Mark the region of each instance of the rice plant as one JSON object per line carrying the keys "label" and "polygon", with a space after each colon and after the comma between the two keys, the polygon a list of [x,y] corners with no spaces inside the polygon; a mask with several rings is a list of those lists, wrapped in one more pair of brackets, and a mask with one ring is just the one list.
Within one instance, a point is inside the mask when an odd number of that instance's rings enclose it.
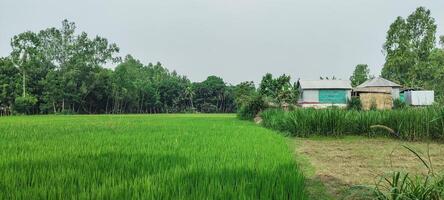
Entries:
{"label": "rice plant", "polygon": [[269,130],[257,126],[252,122],[237,120],[235,115],[90,115],[86,116],[20,116],[0,118],[0,199],[306,199],[303,175],[295,164],[292,153],[283,137]]}

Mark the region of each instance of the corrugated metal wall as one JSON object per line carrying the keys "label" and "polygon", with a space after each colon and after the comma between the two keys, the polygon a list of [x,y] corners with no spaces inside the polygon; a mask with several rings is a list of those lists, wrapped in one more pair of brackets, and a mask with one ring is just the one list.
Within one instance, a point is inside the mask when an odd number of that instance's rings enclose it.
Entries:
{"label": "corrugated metal wall", "polygon": [[330,103],[341,104],[345,104],[347,101],[347,95],[346,90],[319,90],[319,103]]}

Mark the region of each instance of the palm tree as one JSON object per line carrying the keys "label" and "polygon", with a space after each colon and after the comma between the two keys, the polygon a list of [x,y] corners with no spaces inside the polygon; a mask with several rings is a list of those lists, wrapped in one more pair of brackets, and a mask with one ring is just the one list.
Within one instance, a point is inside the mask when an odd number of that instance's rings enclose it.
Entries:
{"label": "palm tree", "polygon": [[194,99],[195,93],[196,92],[194,92],[192,87],[191,86],[187,86],[185,90],[185,97],[188,98],[192,109],[194,110],[193,97]]}

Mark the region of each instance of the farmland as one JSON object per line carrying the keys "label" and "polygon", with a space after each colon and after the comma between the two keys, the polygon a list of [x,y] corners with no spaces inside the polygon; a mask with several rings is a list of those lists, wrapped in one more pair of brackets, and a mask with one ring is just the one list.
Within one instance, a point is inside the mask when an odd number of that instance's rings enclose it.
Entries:
{"label": "farmland", "polygon": [[308,179],[307,182],[309,193],[323,194],[322,199],[372,199],[367,196],[372,196],[372,189],[383,177],[394,171],[400,171],[416,175],[421,174],[426,174],[427,170],[416,156],[401,146],[406,145],[418,151],[421,155],[425,155],[429,149],[435,172],[444,173],[444,145],[439,143],[411,142],[379,137],[377,138],[371,138],[360,136],[346,136],[339,138],[320,136],[313,136],[308,138],[292,138],[290,141],[295,143],[295,157]]}
{"label": "farmland", "polygon": [[272,131],[260,127],[250,122],[237,120],[234,115],[215,114],[201,115],[173,114],[175,115],[94,115],[54,116],[17,116],[0,118],[0,194],[0,199],[175,199],[305,199],[304,178],[295,163],[291,150],[288,146],[284,137]]}

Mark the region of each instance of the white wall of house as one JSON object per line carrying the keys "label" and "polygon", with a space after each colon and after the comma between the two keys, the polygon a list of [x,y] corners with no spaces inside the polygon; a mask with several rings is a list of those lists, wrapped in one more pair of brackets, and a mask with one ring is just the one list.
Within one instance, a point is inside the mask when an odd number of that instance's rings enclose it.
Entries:
{"label": "white wall of house", "polygon": [[319,102],[319,90],[303,90],[302,95],[302,103],[305,102]]}
{"label": "white wall of house", "polygon": [[398,88],[392,88],[392,98],[395,99],[399,99],[400,98],[399,93],[400,95],[400,89]]}
{"label": "white wall of house", "polygon": [[306,104],[301,104],[301,107],[306,108],[324,109],[326,108],[333,107],[333,106],[336,107],[343,108],[347,107],[347,104],[316,104],[318,103],[314,104],[309,104],[310,103]]}
{"label": "white wall of house", "polygon": [[350,100],[351,100],[351,94],[352,90],[348,90],[346,91],[347,95],[347,101]]}

